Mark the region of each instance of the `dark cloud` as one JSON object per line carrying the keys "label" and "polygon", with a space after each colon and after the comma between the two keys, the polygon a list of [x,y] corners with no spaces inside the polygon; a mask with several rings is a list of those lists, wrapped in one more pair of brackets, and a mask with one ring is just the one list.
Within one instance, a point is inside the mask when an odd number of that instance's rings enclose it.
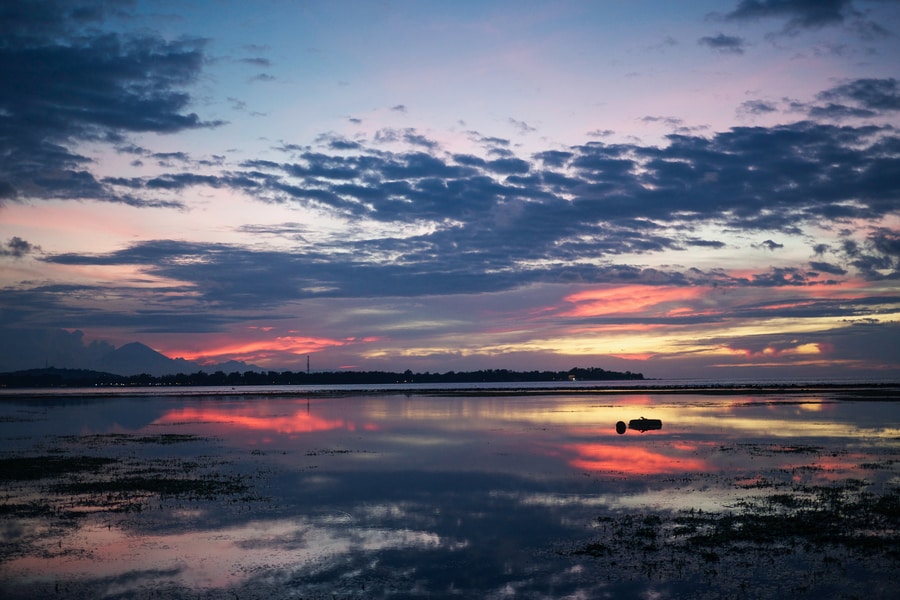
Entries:
{"label": "dark cloud", "polygon": [[855,13],[852,0],[741,0],[735,9],[724,15],[725,20],[737,21],[765,19],[782,19],[786,21],[784,28],[786,32],[842,24],[850,16]]}
{"label": "dark cloud", "polygon": [[[18,36],[28,38],[40,38],[48,36],[70,35],[86,26],[94,25],[102,21],[111,3],[100,0],[31,0],[22,2],[9,1],[0,6],[0,37]],[[121,8],[127,5],[120,3]]]}
{"label": "dark cloud", "polygon": [[824,93],[825,96],[851,98],[866,107],[875,110],[882,110],[895,111],[900,110],[900,87],[897,80],[893,78],[881,79],[865,78],[867,79],[859,79],[842,84]]}
{"label": "dark cloud", "polygon": [[[621,251],[627,245],[632,252],[678,250],[673,240],[653,233],[659,229],[653,222],[639,221],[606,233],[606,239],[589,243],[573,240],[557,245],[556,253],[547,255],[548,246],[540,223],[525,236],[497,239],[495,227],[452,234],[438,233],[403,239],[394,238],[346,243],[347,252],[337,256],[308,244],[306,226],[298,224],[243,228],[257,235],[274,235],[295,241],[297,248],[291,252],[253,250],[232,245],[162,240],[139,243],[115,252],[100,255],[60,254],[43,258],[50,263],[69,265],[135,265],[149,275],[186,283],[180,294],[191,293],[198,310],[258,311],[305,299],[422,296],[506,291],[534,283],[640,283],[654,285],[698,285],[734,287],[801,286],[824,282],[816,280],[815,274],[793,268],[775,268],[746,277],[734,277],[720,271],[646,269],[624,264],[592,265],[581,262],[587,253],[600,251],[603,247],[610,252]],[[160,311],[175,293],[171,288],[150,292],[141,287],[140,295],[159,296]],[[21,310],[45,313],[46,303],[24,302]],[[144,302],[149,321],[159,321],[159,310],[153,310],[154,301]],[[719,242],[693,239],[686,244],[718,248]],[[541,260],[540,266],[516,267],[517,261],[530,259]],[[820,314],[834,314],[840,302],[831,307],[820,306]],[[378,261],[382,255],[400,256],[400,260]],[[125,316],[135,327],[138,315]],[[839,268],[833,265],[826,270],[836,275]],[[75,291],[59,289],[57,293],[71,295]],[[856,314],[854,309],[843,307],[847,314]],[[803,302],[803,310],[810,310],[808,301]],[[110,292],[99,288],[94,294]],[[177,306],[185,317],[184,305]]]}
{"label": "dark cloud", "polygon": [[718,35],[712,36],[704,36],[697,41],[701,45],[706,46],[719,53],[736,54],[744,54],[746,43],[744,39],[738,36],[731,36],[720,33]]}
{"label": "dark cloud", "polygon": [[809,116],[815,119],[823,119],[839,121],[852,118],[861,119],[865,119],[877,116],[876,112],[868,109],[844,105],[841,104],[830,103],[826,105],[816,105],[809,107],[808,112]]}
{"label": "dark cloud", "polygon": [[381,144],[386,143],[404,143],[429,149],[435,149],[439,146],[436,142],[419,133],[413,128],[406,128],[402,129],[392,128],[384,128],[377,131],[374,137],[374,141]]}
{"label": "dark cloud", "polygon": [[720,241],[714,240],[688,239],[685,243],[689,246],[703,247],[716,249],[725,247],[725,243]]}
{"label": "dark cloud", "polygon": [[528,173],[530,169],[530,164],[523,160],[516,158],[504,158],[486,162],[485,167],[492,172],[502,174],[519,174]]}
{"label": "dark cloud", "polygon": [[[201,244],[162,240],[138,244],[115,253],[92,256],[66,254],[47,259],[58,264],[116,265],[120,264],[139,265],[148,273],[190,282],[202,296],[203,302],[221,308],[244,309],[251,307],[270,308],[289,301],[320,296],[338,296],[349,297],[418,295],[424,293],[462,293],[487,289],[505,289],[511,284],[502,277],[495,279],[482,275],[472,278],[472,269],[456,269],[450,264],[444,265],[440,279],[422,271],[420,266],[399,264],[389,265],[366,265],[366,255],[374,249],[360,248],[359,260],[344,260],[314,252],[302,253],[261,252],[220,244]],[[395,241],[392,245],[399,248],[403,243]]]}
{"label": "dark cloud", "polygon": [[[900,337],[900,323],[892,322],[882,322],[877,319],[860,320],[850,321],[847,327],[824,332],[815,337],[833,347],[833,357],[854,360],[859,360],[877,367],[883,365],[888,367],[900,364],[900,344],[895,343]],[[896,304],[897,298],[880,298],[883,302]]]}
{"label": "dark cloud", "polygon": [[[296,144],[281,144],[275,148],[280,151],[289,153],[292,152],[304,152],[310,150],[310,146],[304,146]],[[320,141],[327,141],[333,138],[331,134],[320,137]]]}
{"label": "dark cloud", "polygon": [[[719,269],[678,268],[646,268],[611,260],[617,253],[678,252],[695,247],[717,249],[725,244],[696,237],[674,238],[665,224],[644,218],[620,219],[592,227],[578,221],[575,212],[564,210],[565,203],[523,202],[513,209],[486,180],[483,188],[459,189],[458,206],[445,208],[436,203],[430,209],[436,216],[456,215],[464,225],[408,237],[362,238],[353,242],[352,229],[341,245],[344,252],[335,253],[329,244],[317,245],[314,225],[302,223],[242,226],[241,231],[259,237],[277,237],[292,244],[291,249],[263,250],[228,244],[163,240],[145,241],[110,253],[42,255],[41,259],[53,264],[79,266],[133,266],[148,277],[181,283],[150,288],[137,281],[117,285],[47,285],[25,290],[3,290],[0,299],[10,310],[1,311],[0,327],[27,323],[49,327],[67,327],[74,321],[85,327],[121,327],[150,332],[202,332],[223,330],[231,324],[265,316],[266,320],[297,317],[304,303],[408,298],[507,292],[538,284],[633,284],[727,288],[798,287],[836,283],[806,269],[779,267],[737,277]],[[729,307],[727,314],[705,310],[684,316],[648,316],[616,315],[579,320],[585,324],[707,324],[735,318],[841,316],[846,318],[875,315],[900,301],[897,297],[814,299],[805,293],[794,302],[787,298]],[[898,233],[885,230],[873,233],[865,244],[846,243],[837,253],[864,266],[878,256],[879,248],[896,258]],[[841,267],[831,263],[809,263],[823,273],[838,275]],[[536,211],[520,221],[501,211]],[[363,195],[341,183],[340,191]],[[388,200],[372,196],[369,201],[378,205]],[[494,212],[494,219],[485,218],[484,211]],[[447,202],[446,187],[439,202]]]}
{"label": "dark cloud", "polygon": [[0,257],[4,257],[21,258],[35,251],[39,251],[41,247],[33,245],[27,241],[17,236],[14,236],[8,240],[0,248]]}
{"label": "dark cloud", "polygon": [[[786,367],[794,361],[802,362],[810,359],[810,355],[795,353],[796,349],[802,346],[815,345],[819,352],[813,357],[830,362],[839,361],[859,362],[859,369],[871,369],[872,374],[878,376],[880,371],[891,372],[900,361],[900,346],[894,342],[900,335],[900,324],[879,321],[875,319],[856,317],[847,320],[847,325],[814,332],[795,332],[788,334],[762,334],[738,337],[705,339],[700,342],[739,351],[746,357],[764,357],[769,361],[779,358]],[[843,314],[839,307],[831,308],[815,305],[798,316],[817,316],[821,314],[835,316]],[[897,303],[899,297],[877,299],[882,302]]]}
{"label": "dark cloud", "polygon": [[758,244],[756,244],[752,247],[765,249],[771,251],[784,248],[783,244],[775,242],[772,240],[768,239]]}
{"label": "dark cloud", "polygon": [[79,153],[78,145],[84,142],[123,143],[125,134],[136,132],[169,133],[192,128],[219,126],[220,122],[206,122],[188,109],[192,98],[183,90],[197,79],[204,61],[204,41],[184,39],[167,41],[149,34],[129,35],[105,32],[100,28],[108,13],[128,5],[102,2],[58,2],[46,0],[9,1],[0,10],[0,89],[0,136],[4,141],[4,151],[0,157],[0,185],[16,191],[15,197],[95,198],[120,201],[88,172],[89,159]]}
{"label": "dark cloud", "polygon": [[793,267],[773,268],[768,272],[756,274],[751,278],[751,285],[769,287],[800,286],[805,286],[810,283],[809,274]]}
{"label": "dark cloud", "polygon": [[791,102],[792,109],[807,112],[811,118],[839,121],[849,119],[870,119],[874,117],[885,116],[900,110],[900,83],[894,78],[877,79],[873,78],[867,78],[846,81],[816,95],[816,103]]}
{"label": "dark cloud", "polygon": [[[75,42],[46,36],[15,44],[0,41],[0,52],[47,51],[82,69],[108,61],[110,71],[86,75],[115,115],[106,114],[100,100],[75,95],[72,104],[82,112],[63,123],[21,128],[0,111],[0,123],[16,141],[0,167],[30,194],[108,198],[133,204],[181,208],[184,191],[196,186],[236,190],[260,201],[293,204],[339,215],[360,232],[373,222],[398,230],[409,224],[424,225],[416,236],[347,236],[340,253],[307,230],[288,224],[259,232],[297,244],[295,251],[253,251],[235,246],[156,240],[99,256],[64,254],[41,257],[50,263],[73,265],[138,265],[146,274],[183,282],[206,302],[239,311],[321,296],[405,296],[509,290],[529,284],[632,282],[675,285],[771,286],[825,285],[824,275],[843,275],[853,269],[869,278],[894,278],[900,269],[896,231],[875,230],[864,243],[815,249],[818,256],[831,251],[830,261],[813,261],[807,269],[774,269],[742,279],[714,271],[645,269],[624,263],[638,255],[724,249],[725,242],[709,238],[707,226],[745,232],[762,241],[757,247],[776,251],[784,246],[764,236],[801,234],[808,225],[880,219],[900,211],[900,139],[893,128],[875,125],[843,126],[804,121],[768,127],[739,127],[709,135],[697,135],[673,117],[645,117],[644,122],[668,124],[674,131],[661,146],[599,141],[517,157],[510,140],[466,132],[482,152],[450,154],[437,142],[413,128],[384,128],[369,138],[324,134],[309,146],[280,141],[276,148],[287,160],[250,160],[225,168],[223,156],[197,161],[184,151],[155,154],[128,141],[126,133],[203,126],[198,117],[185,114],[190,98],[181,90],[197,77],[204,56],[201,41],[165,42],[148,37],[128,38],[88,32]],[[883,112],[897,110],[896,79],[844,81],[816,97],[820,104]],[[103,139],[122,153],[157,162],[165,168],[154,176],[94,178],[86,158],[76,155],[78,142]],[[12,113],[50,120],[53,110],[25,105],[38,100],[35,92],[16,92],[0,100]],[[13,160],[24,160],[24,130],[31,136],[40,171],[14,170]],[[743,108],[757,114],[776,110],[771,104],[751,100]],[[19,194],[13,183],[0,184],[0,197]],[[130,120],[119,114],[127,107],[138,114]],[[4,78],[18,69],[0,65]],[[523,133],[534,129],[510,118]],[[62,91],[52,91],[51,98],[62,103]],[[68,94],[76,85],[62,81]]]}
{"label": "dark cloud", "polygon": [[734,10],[725,14],[717,13],[710,15],[713,19],[726,22],[771,21],[784,23],[777,34],[792,36],[811,30],[817,30],[828,27],[841,27],[862,39],[867,40],[887,37],[893,35],[879,23],[868,18],[865,10],[859,9],[857,0],[741,0]]}
{"label": "dark cloud", "polygon": [[93,368],[99,359],[116,348],[103,341],[84,342],[84,332],[78,330],[71,332],[55,328],[38,329],[18,327],[0,327],[0,368],[9,371],[32,368],[46,365],[73,368]]}
{"label": "dark cloud", "polygon": [[[361,149],[360,143],[346,138],[346,137],[332,133],[320,135],[316,139],[317,143],[325,145],[328,149],[337,151],[346,150],[356,150]],[[297,145],[287,145],[278,149],[284,151],[290,150],[291,151],[304,150]]]}
{"label": "dark cloud", "polygon": [[866,278],[871,280],[894,279],[900,278],[900,257],[897,253],[897,241],[900,237],[900,232],[886,229],[880,229],[871,233],[865,242],[861,243],[848,239],[843,242],[837,253],[843,256],[847,263],[855,268]]}
{"label": "dark cloud", "polygon": [[878,228],[869,236],[869,241],[875,250],[887,256],[900,260],[900,232],[884,228]]}
{"label": "dark cloud", "polygon": [[894,112],[900,110],[900,85],[896,79],[892,78],[879,79],[868,78],[849,81],[817,94],[817,99],[827,103],[823,105],[815,105],[810,108],[810,114],[817,117],[824,116],[835,118],[850,117],[868,117],[888,112]]}
{"label": "dark cloud", "polygon": [[564,166],[575,155],[571,152],[563,151],[546,151],[534,154],[532,158],[543,163],[544,166],[551,168],[558,168]]}
{"label": "dark cloud", "polygon": [[771,113],[777,111],[777,107],[772,103],[760,100],[750,100],[742,103],[739,109],[739,113],[758,115]]}
{"label": "dark cloud", "polygon": [[271,66],[272,63],[269,59],[261,57],[248,57],[246,58],[239,59],[239,63],[240,62],[254,66],[267,68]]}
{"label": "dark cloud", "polygon": [[513,118],[509,118],[508,121],[519,133],[524,134],[530,133],[536,131],[536,128],[532,127],[527,123],[523,121],[517,120]]}
{"label": "dark cloud", "polygon": [[839,253],[843,255],[850,265],[854,267],[868,279],[872,280],[895,279],[900,279],[900,231],[886,228],[877,228],[871,232],[863,243],[858,243],[852,240],[845,240]]}
{"label": "dark cloud", "polygon": [[640,119],[643,123],[662,123],[673,128],[679,128],[683,126],[684,122],[682,119],[675,117],[651,116],[645,116]]}
{"label": "dark cloud", "polygon": [[156,160],[158,165],[162,167],[171,167],[177,163],[191,163],[192,161],[189,155],[184,152],[167,152],[163,153],[153,153],[149,155]]}
{"label": "dark cloud", "polygon": [[[520,158],[509,152],[492,159],[493,139],[486,156],[444,153],[439,145],[411,129],[380,130],[373,142],[328,135],[318,138],[319,149],[285,143],[280,149],[291,152],[291,162],[247,160],[234,169],[207,175],[176,173],[147,178],[107,179],[101,183],[139,194],[156,190],[177,193],[193,185],[235,189],[263,201],[294,203],[335,212],[360,223],[371,220],[389,224],[433,222],[433,233],[402,240],[371,240],[353,249],[361,256],[403,255],[408,263],[440,272],[436,257],[465,255],[472,265],[460,268],[513,271],[525,281],[530,276],[517,266],[523,261],[542,260],[565,266],[586,257],[604,257],[701,247],[720,248],[725,244],[699,236],[695,228],[709,223],[735,230],[801,234],[809,223],[828,223],[881,218],[897,212],[900,195],[900,141],[890,127],[826,125],[806,121],[771,127],[741,127],[707,137],[673,133],[664,147],[594,142]],[[858,268],[869,276],[883,275],[890,237],[885,235],[852,254],[842,248],[843,268]],[[784,245],[764,238],[757,247],[775,251]],[[406,147],[393,153],[383,149],[384,142]]]}
{"label": "dark cloud", "polygon": [[[504,264],[502,253],[488,248],[465,250],[466,255],[457,258],[437,257],[417,243],[400,240],[383,240],[375,247],[359,244],[353,254],[356,258],[341,258],[317,252],[276,252],[254,251],[234,246],[159,240],[141,243],[113,253],[98,255],[63,254],[46,258],[49,263],[71,265],[139,265],[146,273],[189,283],[189,289],[198,295],[198,306],[237,310],[264,309],[307,298],[326,297],[378,297],[459,294],[508,290],[530,281],[610,281],[672,283],[686,281],[682,275],[639,269],[625,265],[602,267],[575,265],[562,269],[549,266],[525,273],[507,269],[507,274],[485,272]],[[408,250],[403,260],[388,264],[375,264],[369,259],[373,253]],[[167,292],[158,290],[159,297],[163,298]],[[159,321],[159,314],[153,314],[153,320]]]}
{"label": "dark cloud", "polygon": [[475,131],[468,132],[470,138],[490,151],[495,151],[501,149],[508,149],[511,144],[510,140],[503,138],[489,136],[485,136]]}
{"label": "dark cloud", "polygon": [[9,199],[15,199],[17,196],[17,192],[15,188],[10,183],[6,181],[0,180],[0,206],[2,206],[4,200]]}
{"label": "dark cloud", "polygon": [[819,261],[810,261],[809,265],[813,270],[835,275],[843,275],[847,274],[847,270],[837,265],[831,263]]}
{"label": "dark cloud", "polygon": [[432,150],[439,148],[439,144],[423,135],[418,134],[411,132],[405,132],[403,136],[403,141],[411,145],[418,146]]}
{"label": "dark cloud", "polygon": [[699,130],[705,129],[705,126],[693,127],[685,125],[684,120],[676,117],[666,116],[644,116],[639,120],[644,123],[661,123],[671,128],[673,132],[681,134],[689,134]]}

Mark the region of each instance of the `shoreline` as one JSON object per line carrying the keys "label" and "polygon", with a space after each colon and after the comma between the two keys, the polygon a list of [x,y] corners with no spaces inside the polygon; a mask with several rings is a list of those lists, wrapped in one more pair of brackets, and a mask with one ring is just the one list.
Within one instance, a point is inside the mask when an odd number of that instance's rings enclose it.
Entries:
{"label": "shoreline", "polygon": [[651,393],[657,395],[696,395],[727,396],[747,393],[796,395],[822,393],[833,395],[843,401],[900,401],[900,382],[808,383],[762,383],[654,384],[652,380],[630,385],[595,384],[587,382],[583,385],[519,385],[513,382],[501,387],[496,384],[472,382],[469,386],[430,384],[396,384],[367,386],[363,384],[324,386],[183,386],[124,387],[115,386],[38,388],[0,388],[0,401],[11,400],[61,398],[115,398],[160,396],[177,398],[190,397],[271,397],[300,396],[306,398],[318,398],[383,395],[506,397],[515,396],[580,395],[612,396]]}

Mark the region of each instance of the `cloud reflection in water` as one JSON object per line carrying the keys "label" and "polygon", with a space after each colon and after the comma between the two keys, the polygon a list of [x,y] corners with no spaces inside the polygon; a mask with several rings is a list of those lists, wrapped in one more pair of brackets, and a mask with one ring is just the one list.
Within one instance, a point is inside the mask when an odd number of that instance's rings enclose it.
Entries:
{"label": "cloud reflection in water", "polygon": [[[456,594],[476,597],[502,596],[505,589],[532,596],[562,595],[592,597],[604,592],[608,573],[598,573],[593,562],[551,552],[562,541],[580,542],[590,537],[598,515],[605,511],[721,510],[747,499],[799,485],[816,485],[853,478],[877,488],[897,480],[897,420],[895,403],[853,403],[756,397],[671,396],[647,394],[606,396],[562,395],[531,397],[361,396],[328,398],[171,399],[118,399],[55,405],[38,416],[29,405],[0,404],[0,447],[5,452],[42,454],[53,447],[64,453],[113,455],[140,470],[149,461],[210,457],[213,473],[238,474],[253,486],[255,498],[149,498],[140,513],[85,513],[67,533],[40,538],[25,555],[0,563],[0,583],[35,581],[22,593],[53,592],[54,581],[80,582],[85,595],[134,595],[162,589],[175,598],[264,592],[278,598],[289,590],[301,596]],[[614,422],[643,416],[663,419],[665,430],[617,436]],[[187,438],[177,445],[140,441],[162,434],[181,434]],[[639,589],[650,597],[664,588],[645,581]],[[42,527],[41,521],[22,518],[22,526]]]}

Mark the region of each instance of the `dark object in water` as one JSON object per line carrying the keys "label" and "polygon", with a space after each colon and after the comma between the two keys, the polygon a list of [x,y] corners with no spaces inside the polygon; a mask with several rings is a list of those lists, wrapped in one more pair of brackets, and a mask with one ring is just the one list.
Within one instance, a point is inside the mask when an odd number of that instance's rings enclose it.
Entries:
{"label": "dark object in water", "polygon": [[[642,417],[639,419],[633,419],[628,422],[627,428],[643,432],[650,430],[658,430],[662,429],[662,421],[659,419],[647,419]],[[616,422],[616,430],[619,435],[626,433],[626,424],[622,421]]]}

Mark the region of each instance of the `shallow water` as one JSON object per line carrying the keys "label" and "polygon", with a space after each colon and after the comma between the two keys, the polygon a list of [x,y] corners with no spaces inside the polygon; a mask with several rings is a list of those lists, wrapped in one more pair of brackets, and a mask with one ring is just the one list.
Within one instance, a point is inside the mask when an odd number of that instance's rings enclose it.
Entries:
{"label": "shallow water", "polygon": [[[704,551],[706,559],[662,559],[672,539],[655,538],[649,550],[624,543],[629,531],[604,531],[605,523],[658,522],[647,515],[724,514],[776,492],[804,496],[829,486],[879,497],[896,493],[900,482],[900,407],[895,398],[847,401],[844,391],[663,394],[639,390],[613,394],[566,392],[531,395],[444,395],[434,392],[332,396],[92,396],[5,398],[0,404],[0,458],[23,459],[25,471],[3,477],[0,588],[7,597],[131,598],[158,594],[178,598],[508,597],[551,598],[718,596],[773,597],[783,592],[787,576],[823,570],[792,595],[850,597],[865,582],[868,597],[889,597],[890,573],[898,566],[895,555],[859,556],[826,548],[776,543],[782,576],[763,566],[726,573],[749,554]],[[616,433],[615,422],[642,417],[663,420],[660,431]],[[755,561],[768,552],[750,548]]]}

